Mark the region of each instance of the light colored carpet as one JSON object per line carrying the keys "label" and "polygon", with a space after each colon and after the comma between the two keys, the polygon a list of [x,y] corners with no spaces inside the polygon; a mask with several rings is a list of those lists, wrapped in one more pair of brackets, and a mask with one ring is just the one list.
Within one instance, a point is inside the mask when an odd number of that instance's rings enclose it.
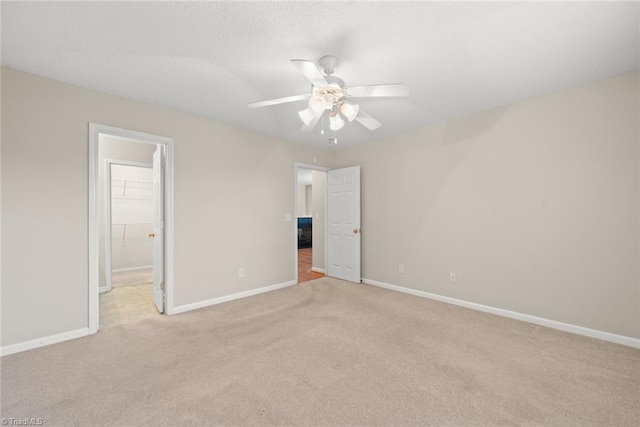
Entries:
{"label": "light colored carpet", "polygon": [[127,286],[152,283],[153,281],[153,268],[147,268],[145,269],[134,270],[128,271],[120,271],[112,273],[112,288],[115,288],[123,286]]}
{"label": "light colored carpet", "polygon": [[99,295],[99,310],[100,328],[109,327],[139,320],[150,317],[160,315],[157,310],[153,301],[153,284],[139,284],[128,286],[121,286]]}
{"label": "light colored carpet", "polygon": [[481,425],[636,426],[640,417],[640,350],[625,347],[382,289],[324,278],[300,285],[175,316],[159,316],[102,330],[96,335],[2,358],[2,417],[43,417],[45,425],[112,426],[289,424],[293,425]]}

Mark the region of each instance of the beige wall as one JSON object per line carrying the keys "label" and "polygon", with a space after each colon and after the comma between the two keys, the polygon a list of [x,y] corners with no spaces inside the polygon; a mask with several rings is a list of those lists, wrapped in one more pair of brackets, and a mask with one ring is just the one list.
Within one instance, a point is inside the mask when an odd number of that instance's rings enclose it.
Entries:
{"label": "beige wall", "polygon": [[[292,166],[296,162],[338,166],[362,165],[362,225],[363,277],[627,336],[640,338],[639,300],[640,175],[638,87],[639,73],[628,74],[359,147],[332,152],[281,141],[203,119],[3,68],[2,73],[2,346],[87,327],[88,272],[87,229],[88,122],[95,122],[175,138],[175,304],[182,305],[295,279],[292,237],[296,222],[283,222],[284,212],[295,213]],[[237,267],[245,267],[247,276],[238,280]],[[455,284],[448,281],[450,270],[458,274]],[[398,274],[398,263],[405,264],[406,273]]]}
{"label": "beige wall", "polygon": [[[334,166],[362,165],[362,265],[365,278],[631,337],[640,337],[639,282],[638,73],[631,73],[529,101],[339,152]],[[449,271],[458,273],[456,283],[449,282]],[[405,274],[398,273],[399,263],[405,264]]]}
{"label": "beige wall", "polygon": [[[315,156],[319,165],[329,165],[330,152],[278,140],[196,117],[89,90],[2,67],[2,265],[2,346],[88,327],[88,123],[93,122],[175,138],[175,305],[182,305],[274,284],[294,280],[294,248],[291,241],[296,223],[284,221],[284,212],[295,213],[292,170],[295,162],[312,163]],[[237,267],[246,267],[246,278],[237,279]]]}
{"label": "beige wall", "polygon": [[312,204],[311,213],[313,217],[312,228],[312,267],[318,269],[325,270],[325,210],[326,188],[326,172],[313,170],[312,173],[312,184],[311,188],[312,192]]}
{"label": "beige wall", "polygon": [[308,215],[308,211],[307,208],[308,204],[307,189],[308,186],[301,184],[297,184],[297,201],[296,216],[299,217]]}
{"label": "beige wall", "polygon": [[311,215],[312,195],[312,185],[297,184],[297,203],[296,216],[300,217],[307,216]]}
{"label": "beige wall", "polygon": [[307,215],[311,215],[312,205],[312,195],[313,197],[312,189],[312,185],[306,185],[305,188],[305,207],[307,214]]}

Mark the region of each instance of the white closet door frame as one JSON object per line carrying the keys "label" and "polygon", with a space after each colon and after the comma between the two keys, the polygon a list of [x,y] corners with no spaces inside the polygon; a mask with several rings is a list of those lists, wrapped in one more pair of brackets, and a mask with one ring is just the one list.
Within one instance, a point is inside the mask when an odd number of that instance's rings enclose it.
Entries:
{"label": "white closet door frame", "polygon": [[89,335],[97,332],[99,328],[99,272],[98,263],[99,259],[98,224],[98,204],[99,138],[100,134],[113,136],[138,142],[166,146],[165,159],[166,165],[164,173],[165,185],[164,197],[165,211],[165,290],[166,303],[165,314],[174,314],[174,247],[173,212],[174,184],[173,180],[174,170],[174,140],[171,138],[89,122],[88,127],[88,155],[88,258],[88,317],[87,322]]}

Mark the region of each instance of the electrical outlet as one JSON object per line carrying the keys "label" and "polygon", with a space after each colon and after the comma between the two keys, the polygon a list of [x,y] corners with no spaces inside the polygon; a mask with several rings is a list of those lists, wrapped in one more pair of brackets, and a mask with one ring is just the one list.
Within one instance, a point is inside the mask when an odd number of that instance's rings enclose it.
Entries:
{"label": "electrical outlet", "polygon": [[450,272],[450,276],[449,277],[451,282],[456,282],[456,273],[454,272]]}
{"label": "electrical outlet", "polygon": [[245,269],[246,268],[242,267],[238,269],[238,278],[244,278],[245,276]]}
{"label": "electrical outlet", "polygon": [[399,263],[398,268],[399,273],[405,273],[405,266],[404,264],[400,264]]}

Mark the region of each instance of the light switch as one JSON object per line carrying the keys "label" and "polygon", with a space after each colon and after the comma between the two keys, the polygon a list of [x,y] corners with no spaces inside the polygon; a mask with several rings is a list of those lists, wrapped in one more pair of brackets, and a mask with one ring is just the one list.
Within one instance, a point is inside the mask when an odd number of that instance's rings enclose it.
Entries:
{"label": "light switch", "polygon": [[292,221],[292,214],[290,213],[285,213],[284,216],[284,221],[288,222]]}

